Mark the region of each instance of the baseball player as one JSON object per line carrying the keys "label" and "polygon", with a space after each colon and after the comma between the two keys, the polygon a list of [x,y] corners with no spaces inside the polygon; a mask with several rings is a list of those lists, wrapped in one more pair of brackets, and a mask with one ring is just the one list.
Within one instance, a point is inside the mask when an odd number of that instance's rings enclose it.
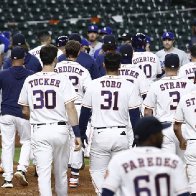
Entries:
{"label": "baseball player", "polygon": [[194,45],[190,48],[191,58],[191,62],[180,67],[178,75],[181,77],[184,77],[190,79],[194,82],[195,78],[196,66],[196,45]]}
{"label": "baseball player", "polygon": [[104,178],[104,174],[106,170],[108,164],[112,156],[122,150],[128,149],[129,145],[128,143],[127,128],[129,121],[129,116],[133,129],[136,122],[140,117],[139,110],[140,102],[137,95],[133,84],[125,79],[121,78],[118,74],[118,70],[120,66],[121,55],[117,53],[106,53],[104,63],[107,71],[107,75],[100,78],[92,81],[89,85],[85,94],[82,102],[82,106],[80,116],[79,124],[81,132],[81,137],[84,141],[86,138],[85,132],[92,109],[91,123],[94,129],[92,138],[92,142],[90,152],[90,172],[95,189],[98,196],[101,192],[101,188]]}
{"label": "baseball player", "polygon": [[[81,104],[87,85],[91,83],[91,77],[87,69],[86,69],[76,62],[76,59],[80,51],[80,47],[81,47],[79,42],[72,40],[66,44],[65,49],[67,60],[56,64],[55,71],[59,73],[66,75],[71,81],[75,89],[78,98],[74,102],[78,115],[80,114]],[[79,170],[82,166],[83,162],[83,154],[82,149],[79,151],[74,151],[74,147],[73,149],[72,147],[70,160],[71,166],[71,176],[69,182],[69,187],[70,187],[74,188],[78,186],[79,182]],[[74,136],[74,134],[72,134],[72,139]],[[74,145],[74,139],[73,141],[73,147]]]}
{"label": "baseball player", "polygon": [[23,117],[21,107],[17,104],[18,98],[24,82],[27,77],[33,73],[32,71],[28,70],[23,67],[24,63],[25,53],[24,49],[20,47],[14,47],[11,53],[12,67],[9,68],[0,72],[0,88],[2,91],[1,114],[0,121],[2,140],[2,164],[4,171],[3,178],[4,176],[4,182],[1,188],[12,188],[13,186],[12,182],[13,174],[13,161],[15,145],[15,135],[17,130],[20,137],[20,143],[22,144],[20,156],[19,160],[19,164],[17,167],[17,172],[13,175],[20,180],[21,185],[27,186],[28,184],[25,174],[29,165],[30,151],[30,141],[31,133],[29,121],[25,120]]}
{"label": "baseball player", "polygon": [[[144,116],[149,116],[153,115],[157,117],[161,122],[167,121],[171,123],[173,122],[173,118],[179,101],[182,96],[190,92],[196,88],[192,82],[187,79],[181,78],[177,76],[178,71],[179,67],[179,58],[177,54],[168,54],[165,58],[165,72],[166,76],[156,82],[152,84],[143,103],[144,107],[145,107],[144,112]],[[176,153],[179,155],[183,156],[183,152],[180,151],[179,147],[179,143],[173,131],[173,127],[172,127],[163,132],[164,136],[163,147],[164,150],[169,152]]]}
{"label": "baseball player", "polygon": [[55,189],[57,196],[62,196],[67,195],[67,170],[70,150],[68,122],[71,125],[75,135],[75,150],[80,150],[81,148],[80,130],[79,130],[77,113],[74,105],[74,101],[77,97],[73,86],[70,81],[66,76],[55,73],[54,68],[57,62],[56,59],[58,49],[54,46],[48,45],[42,47],[40,51],[40,57],[43,63],[43,71],[35,74],[26,79],[21,92],[18,102],[22,106],[24,115],[28,120],[30,117],[30,122],[33,128],[32,141],[32,148],[36,164],[38,176],[38,181],[39,191],[41,196],[52,196],[51,183],[51,168],[53,163],[54,167],[55,185]]}
{"label": "baseball player", "polygon": [[134,65],[137,65],[137,67],[143,70],[146,76],[150,83],[151,83],[156,80],[159,75],[162,74],[162,70],[160,64],[160,62],[157,56],[151,52],[147,52],[146,49],[146,44],[147,42],[146,37],[145,35],[141,33],[137,33],[132,39],[132,46],[134,50],[132,61],[133,66]]}
{"label": "baseball player", "polygon": [[58,49],[57,58],[63,54],[65,53],[65,46],[68,41],[68,36],[59,36],[56,40],[56,46]]}
{"label": "baseball player", "polygon": [[38,46],[30,50],[29,53],[35,56],[39,61],[42,66],[43,66],[42,62],[40,58],[40,51],[43,45],[44,46],[50,44],[52,39],[51,38],[51,34],[47,31],[40,31],[38,34],[38,39],[41,45]]}
{"label": "baseball player", "polygon": [[112,158],[110,162],[105,176],[105,180],[103,185],[103,189],[102,196],[112,196],[116,193],[120,196],[137,196],[141,195],[156,196],[167,196],[172,195],[185,196],[189,196],[188,189],[188,184],[186,180],[186,175],[183,171],[183,164],[180,158],[175,155],[170,153],[166,153],[160,149],[163,138],[162,131],[171,124],[161,124],[156,118],[152,117],[144,117],[137,123],[135,128],[135,132],[138,142],[138,147],[121,152]]}
{"label": "baseball player", "polygon": [[[175,121],[174,126],[174,130],[180,144],[180,148],[185,151],[184,156],[186,164],[187,173],[189,181],[190,190],[192,194],[191,195],[191,196],[195,196],[196,194],[196,155],[195,151],[196,145],[196,134],[195,117],[195,113],[196,109],[195,104],[196,95],[196,91],[192,91],[181,98],[179,103],[177,107],[176,113],[174,117]],[[183,123],[185,123],[186,129],[186,134],[183,133],[182,126]]]}
{"label": "baseball player", "polygon": [[162,39],[163,47],[164,47],[163,49],[158,51],[156,54],[159,58],[161,65],[161,67],[164,67],[164,62],[166,54],[168,54],[173,53],[178,55],[180,60],[180,66],[181,66],[190,62],[188,58],[186,53],[183,51],[175,47],[174,46],[175,38],[174,33],[170,32],[165,32],[164,34],[163,32]]}

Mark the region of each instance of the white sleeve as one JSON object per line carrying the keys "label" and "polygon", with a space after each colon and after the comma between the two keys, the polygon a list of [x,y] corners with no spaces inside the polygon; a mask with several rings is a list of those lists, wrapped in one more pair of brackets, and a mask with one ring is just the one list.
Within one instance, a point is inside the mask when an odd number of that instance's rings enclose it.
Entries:
{"label": "white sleeve", "polygon": [[19,96],[18,103],[20,105],[28,106],[29,105],[28,96],[28,85],[27,78],[24,83]]}
{"label": "white sleeve", "polygon": [[157,74],[161,74],[162,72],[161,64],[159,59],[157,55],[156,57],[157,67]]}
{"label": "white sleeve", "polygon": [[114,156],[111,160],[108,166],[108,168],[105,175],[105,179],[102,187],[110,190],[114,192],[115,193],[118,189],[120,186],[122,181],[121,178],[121,168],[119,164],[118,163],[118,159]]}
{"label": "white sleeve", "polygon": [[180,194],[188,192],[188,186],[187,177],[185,171],[185,166],[183,162],[179,159],[178,158],[178,163],[175,169],[174,170],[174,178],[173,182],[174,184],[174,188],[176,195],[180,195]]}
{"label": "white sleeve", "polygon": [[82,86],[84,93],[86,91],[87,87],[91,82],[92,80],[89,72],[87,71],[83,80],[83,82]]}
{"label": "white sleeve", "polygon": [[89,108],[92,108],[92,88],[91,90],[92,86],[93,85],[89,85],[84,95],[82,102],[82,106]]}
{"label": "white sleeve", "polygon": [[154,109],[156,106],[157,97],[155,93],[156,91],[156,89],[155,89],[153,84],[152,84],[143,103],[144,106],[151,109]]}
{"label": "white sleeve", "polygon": [[130,92],[129,103],[129,107],[128,105],[129,109],[133,109],[141,106],[141,99],[139,95],[139,91],[136,87],[135,85],[133,88],[132,86],[133,89],[131,93]]}
{"label": "white sleeve", "polygon": [[147,81],[146,75],[142,72],[140,73],[139,84],[140,94],[143,95],[147,93],[149,89],[149,84],[150,86],[148,79]]}
{"label": "white sleeve", "polygon": [[186,77],[185,71],[182,65],[179,70],[178,75],[180,77]]}
{"label": "white sleeve", "polygon": [[188,63],[190,63],[190,59],[189,61],[188,56],[185,52],[183,52],[182,61],[182,66]]}
{"label": "white sleeve", "polygon": [[184,122],[184,117],[183,106],[183,102],[184,102],[183,98],[181,98],[176,110],[174,117],[174,120],[177,122]]}

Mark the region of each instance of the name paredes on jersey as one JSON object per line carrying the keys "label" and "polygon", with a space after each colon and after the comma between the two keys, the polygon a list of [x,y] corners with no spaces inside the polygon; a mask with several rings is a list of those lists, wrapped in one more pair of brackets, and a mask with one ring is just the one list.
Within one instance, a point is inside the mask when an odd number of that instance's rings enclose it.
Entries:
{"label": "name paredes on jersey", "polygon": [[55,68],[55,72],[61,73],[66,72],[70,72],[79,74],[81,77],[84,71],[79,68],[71,66],[60,66],[62,67],[57,67]]}
{"label": "name paredes on jersey", "polygon": [[156,63],[156,59],[153,57],[139,57],[135,59],[134,58],[132,63],[135,64],[142,62],[149,62]]}
{"label": "name paredes on jersey", "polygon": [[141,168],[146,167],[150,167],[159,166],[163,167],[163,166],[175,169],[177,166],[178,162],[177,160],[165,157],[149,157],[147,158],[139,158],[136,160],[131,160],[128,162],[122,164],[123,169],[125,173],[127,173],[132,170]]}
{"label": "name paredes on jersey", "polygon": [[162,91],[163,91],[167,89],[171,89],[182,88],[186,88],[187,82],[167,82],[165,83],[160,85],[161,92]]}
{"label": "name paredes on jersey", "polygon": [[121,88],[121,82],[114,81],[110,80],[112,81],[108,80],[103,80],[105,81],[100,81],[100,83],[101,83],[103,88],[106,87],[119,88]]}
{"label": "name paredes on jersey", "polygon": [[32,87],[39,85],[47,85],[59,87],[60,81],[60,80],[53,79],[49,78],[40,78],[38,79],[34,79],[29,81],[29,83],[31,86]]}

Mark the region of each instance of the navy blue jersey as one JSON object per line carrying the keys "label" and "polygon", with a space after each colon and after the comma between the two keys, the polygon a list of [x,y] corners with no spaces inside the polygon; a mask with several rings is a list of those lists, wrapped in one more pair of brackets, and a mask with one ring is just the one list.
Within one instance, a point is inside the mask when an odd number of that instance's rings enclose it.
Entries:
{"label": "navy blue jersey", "polygon": [[[77,62],[87,69],[88,70],[90,74],[92,79],[95,79],[100,77],[100,74],[97,66],[95,62],[90,55],[86,53],[81,51],[76,61]],[[58,57],[58,62],[62,62],[60,61],[66,60],[66,58],[65,54],[63,54]]]}
{"label": "navy blue jersey", "polygon": [[[36,73],[37,72],[41,71],[42,69],[42,67],[39,61],[36,57],[29,53],[28,52],[25,56],[25,60],[24,64],[26,68],[26,69],[31,70]],[[6,58],[3,64],[3,69],[6,69],[12,66],[11,58],[7,58],[7,60]]]}
{"label": "navy blue jersey", "polygon": [[2,115],[10,115],[23,118],[21,106],[19,105],[18,104],[18,100],[20,93],[21,90],[23,86],[23,84],[25,80],[28,76],[33,74],[33,72],[24,68],[23,66],[18,66],[20,67],[11,67],[7,69],[0,72],[0,89],[2,90],[2,94],[1,111]]}
{"label": "navy blue jersey", "polygon": [[106,69],[103,67],[104,59],[105,54],[99,54],[96,59],[96,63],[98,67],[100,75],[102,76],[106,75]]}

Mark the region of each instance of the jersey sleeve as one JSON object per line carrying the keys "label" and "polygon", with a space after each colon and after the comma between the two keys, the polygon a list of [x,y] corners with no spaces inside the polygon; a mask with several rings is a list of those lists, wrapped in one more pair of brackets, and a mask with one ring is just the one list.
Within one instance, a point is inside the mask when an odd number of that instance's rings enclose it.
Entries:
{"label": "jersey sleeve", "polygon": [[28,98],[28,83],[27,78],[24,83],[19,96],[18,103],[20,105],[28,106],[29,105]]}
{"label": "jersey sleeve", "polygon": [[137,86],[134,86],[132,91],[130,95],[129,102],[129,109],[133,109],[141,106],[141,99],[139,95],[139,90],[135,87]]}
{"label": "jersey sleeve", "polygon": [[176,110],[176,112],[174,116],[174,120],[177,122],[184,122],[184,117],[183,106],[183,102],[184,102],[183,98],[181,98]]}
{"label": "jersey sleeve", "polygon": [[183,54],[182,61],[182,65],[180,66],[184,65],[191,62],[190,61],[188,58],[188,56],[184,51],[183,53],[182,56]]}
{"label": "jersey sleeve", "polygon": [[122,181],[121,178],[121,171],[120,173],[121,169],[119,163],[118,165],[118,160],[115,155],[111,160],[108,166],[108,168],[105,175],[105,178],[102,188],[105,188],[110,190],[114,192],[115,193],[118,189],[120,186]]}
{"label": "jersey sleeve", "polygon": [[157,74],[161,74],[162,72],[161,64],[159,59],[157,55],[156,57],[157,67]]}
{"label": "jersey sleeve", "polygon": [[146,75],[142,72],[140,72],[139,84],[140,94],[143,95],[147,93],[149,88],[149,84],[150,86],[148,79],[147,81]]}
{"label": "jersey sleeve", "polygon": [[186,77],[185,71],[183,66],[181,67],[180,68],[178,74],[179,77]]}
{"label": "jersey sleeve", "polygon": [[152,84],[149,90],[145,99],[143,103],[144,106],[148,108],[153,109],[156,107],[156,102],[157,98],[156,97],[154,85]]}
{"label": "jersey sleeve", "polygon": [[92,108],[92,84],[90,85],[88,85],[87,89],[84,95],[82,103],[82,106],[89,108]]}
{"label": "jersey sleeve", "polygon": [[85,76],[83,80],[82,86],[83,92],[85,92],[87,88],[87,87],[91,82],[92,80],[89,72],[87,69]]}

